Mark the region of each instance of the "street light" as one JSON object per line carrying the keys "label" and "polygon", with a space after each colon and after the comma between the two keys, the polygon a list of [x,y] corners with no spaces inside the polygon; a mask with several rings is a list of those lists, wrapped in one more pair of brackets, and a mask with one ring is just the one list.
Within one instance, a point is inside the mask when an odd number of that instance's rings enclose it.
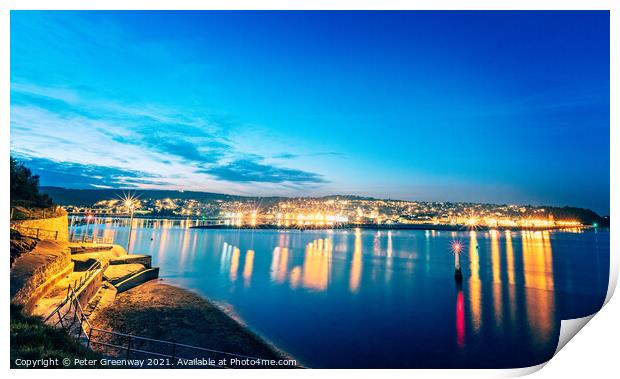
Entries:
{"label": "street light", "polygon": [[132,232],[133,224],[134,209],[135,205],[134,203],[135,199],[133,196],[127,195],[124,200],[124,205],[129,209],[130,215],[130,224],[128,241],[127,246],[127,253],[129,253],[131,241]]}

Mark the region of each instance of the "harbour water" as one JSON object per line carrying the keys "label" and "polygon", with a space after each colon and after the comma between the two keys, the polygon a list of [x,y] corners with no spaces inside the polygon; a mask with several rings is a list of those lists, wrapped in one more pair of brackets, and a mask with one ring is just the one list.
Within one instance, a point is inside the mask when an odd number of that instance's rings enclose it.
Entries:
{"label": "harbour water", "polygon": [[[606,295],[609,271],[609,231],[599,230],[547,231],[522,231],[324,230],[319,231],[230,229],[226,230],[192,229],[193,221],[134,219],[130,254],[153,254],[154,264],[160,266],[160,276],[168,282],[188,288],[230,309],[255,331],[309,367],[329,368],[525,367],[549,360],[556,348],[561,320],[585,316],[599,310]],[[128,219],[100,218],[90,225],[73,227],[76,233],[85,232],[113,239],[126,247],[129,229]],[[460,286],[454,279],[454,261],[451,244],[458,240],[463,246],[461,261],[463,280]]]}

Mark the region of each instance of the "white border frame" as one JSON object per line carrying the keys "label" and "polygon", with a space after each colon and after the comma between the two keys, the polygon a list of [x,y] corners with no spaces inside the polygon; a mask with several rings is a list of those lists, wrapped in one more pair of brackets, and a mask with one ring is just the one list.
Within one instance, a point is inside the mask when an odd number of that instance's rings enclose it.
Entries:
{"label": "white border frame", "polygon": [[[620,5],[614,0],[469,0],[444,0],[438,1],[402,0],[227,0],[29,0],[5,0],[0,3],[0,78],[0,110],[2,121],[0,144],[6,163],[10,150],[10,10],[238,10],[416,10],[610,10],[610,105],[610,176],[610,213],[612,220],[618,213],[619,174],[620,170],[618,147],[620,141],[618,111],[619,67]],[[618,223],[612,222],[611,235],[610,279],[604,310],[595,323],[587,328],[590,334],[582,338],[597,346],[585,345],[566,348],[566,353],[552,359],[553,371],[549,375],[572,376],[578,372],[584,375],[594,369],[600,377],[616,374],[617,345],[620,335],[616,322],[620,317],[618,301],[608,304],[617,285],[619,261]],[[543,365],[528,368],[505,370],[315,370],[295,371],[295,376],[308,377],[335,375],[349,377],[370,377],[383,372],[396,377],[415,375],[442,377],[500,377],[525,375],[541,369]],[[266,370],[216,371],[210,370],[208,376],[244,376],[278,378],[289,378],[292,374],[291,370]],[[8,192],[8,164],[0,166],[4,185],[0,189],[4,199],[0,208],[3,215],[9,215]],[[1,367],[9,370],[9,332],[5,326],[0,331],[3,340]],[[123,375],[137,372],[126,370],[105,371],[91,370],[88,374],[95,377],[113,375]],[[20,378],[44,374],[30,370],[11,370],[10,374]],[[46,370],[44,375],[52,378],[74,374],[66,371]],[[4,304],[8,304],[9,277],[5,274],[2,286],[6,299]],[[183,375],[204,376],[206,372],[199,370],[185,370]],[[8,231],[9,222],[8,217],[1,217],[0,230]],[[151,370],[148,375],[163,377],[169,372],[165,370]],[[8,325],[8,312],[0,312],[1,324]],[[8,232],[2,234],[2,246],[8,246]],[[8,273],[8,259],[3,264],[4,272]],[[79,369],[75,374],[80,375],[86,374]],[[543,370],[543,376],[548,374]]]}

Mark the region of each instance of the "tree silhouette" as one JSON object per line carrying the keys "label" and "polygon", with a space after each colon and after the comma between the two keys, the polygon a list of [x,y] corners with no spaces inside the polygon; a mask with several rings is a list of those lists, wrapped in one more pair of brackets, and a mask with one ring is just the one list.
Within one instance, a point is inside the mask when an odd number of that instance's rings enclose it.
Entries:
{"label": "tree silhouette", "polygon": [[27,205],[37,207],[46,207],[52,205],[52,200],[48,195],[39,193],[39,176],[32,173],[24,164],[11,157],[10,160],[10,194],[11,202],[21,202]]}

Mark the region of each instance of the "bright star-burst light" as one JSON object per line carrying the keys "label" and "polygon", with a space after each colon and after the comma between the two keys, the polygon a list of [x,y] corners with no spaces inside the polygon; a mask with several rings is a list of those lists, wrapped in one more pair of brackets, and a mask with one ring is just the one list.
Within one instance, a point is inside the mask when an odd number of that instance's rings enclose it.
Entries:
{"label": "bright star-burst light", "polygon": [[463,251],[463,244],[459,241],[452,241],[451,246],[452,253],[459,254]]}
{"label": "bright star-burst light", "polygon": [[124,193],[123,191],[123,195],[118,197],[122,200],[124,206],[128,208],[129,209],[135,208],[137,203],[138,203],[138,196],[135,195],[135,193]]}

